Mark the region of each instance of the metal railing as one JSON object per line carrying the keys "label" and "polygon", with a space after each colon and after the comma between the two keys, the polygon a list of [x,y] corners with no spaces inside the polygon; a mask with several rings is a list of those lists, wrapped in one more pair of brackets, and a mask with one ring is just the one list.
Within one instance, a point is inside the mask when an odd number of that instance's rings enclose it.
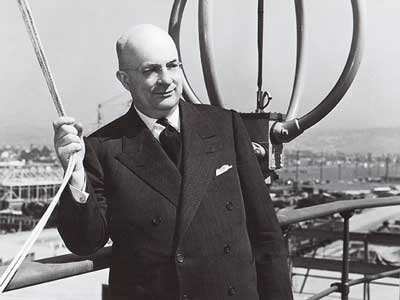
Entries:
{"label": "metal railing", "polygon": [[[342,262],[337,261],[335,262],[341,264],[342,277],[340,282],[332,284],[332,286],[316,295],[312,296],[307,300],[315,300],[320,299],[334,292],[340,292],[343,300],[347,300],[351,286],[394,275],[400,274],[400,269],[396,269],[390,270],[376,274],[367,275],[363,278],[349,281],[348,277],[351,264],[349,260],[349,221],[355,209],[361,209],[396,205],[400,205],[400,197],[389,197],[387,198],[366,199],[352,200],[345,200],[298,209],[286,210],[283,212],[278,212],[278,218],[281,225],[286,230],[293,224],[308,220],[331,215],[336,213],[340,213],[344,219],[343,238],[343,253]],[[74,276],[107,268],[110,266],[111,254],[111,247],[105,247],[93,255],[87,256],[78,256],[73,254],[63,255],[25,263],[20,268],[6,289],[8,291]],[[298,261],[294,260],[294,265],[300,267],[312,261],[302,257],[302,261]],[[0,273],[4,271],[6,267],[0,267]],[[338,269],[337,264],[335,269]]]}
{"label": "metal railing", "polygon": [[[319,270],[337,272],[341,272],[342,268],[342,261],[339,261],[337,255],[325,255],[322,249],[325,245],[333,245],[330,243],[342,239],[342,233],[336,230],[330,231],[326,229],[310,228],[298,229],[290,230],[291,250],[293,250],[290,256],[292,265],[296,267],[306,269],[306,273],[292,273],[292,277],[299,276],[303,277],[301,288],[297,292],[302,293],[306,284],[307,278],[314,278],[335,280],[339,279],[330,276],[310,274],[309,270]],[[386,264],[385,260],[375,254],[369,244],[384,246],[400,246],[400,241],[398,233],[378,232],[371,232],[365,233],[351,232],[350,235],[351,244],[350,248],[356,251],[352,254],[360,254],[349,259],[349,272],[355,274],[363,274],[363,278],[348,281],[348,287],[359,284],[364,284],[363,299],[369,299],[370,284],[372,281],[386,277],[399,277],[400,271],[399,265]],[[338,292],[340,288],[336,285],[313,296],[309,299],[320,299],[333,292]],[[393,284],[381,282],[375,284],[389,285],[398,287],[398,284]],[[305,252],[308,252],[304,258],[301,254]],[[318,254],[316,249],[322,250]],[[352,248],[356,245],[355,249]]]}

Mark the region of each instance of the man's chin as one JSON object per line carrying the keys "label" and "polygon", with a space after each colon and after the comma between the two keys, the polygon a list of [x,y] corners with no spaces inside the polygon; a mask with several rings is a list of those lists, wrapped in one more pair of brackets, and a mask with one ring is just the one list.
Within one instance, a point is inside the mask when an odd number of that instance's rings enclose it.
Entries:
{"label": "man's chin", "polygon": [[160,101],[158,105],[160,109],[166,110],[171,109],[178,105],[179,101],[179,98],[174,94],[167,97],[162,97],[157,99]]}

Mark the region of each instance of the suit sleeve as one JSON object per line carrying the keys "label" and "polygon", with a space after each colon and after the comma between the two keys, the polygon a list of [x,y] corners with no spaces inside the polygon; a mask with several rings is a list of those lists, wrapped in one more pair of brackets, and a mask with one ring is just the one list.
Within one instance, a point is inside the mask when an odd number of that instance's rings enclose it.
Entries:
{"label": "suit sleeve", "polygon": [[100,144],[96,138],[85,139],[86,154],[85,152],[84,166],[87,180],[86,185],[86,192],[90,195],[85,203],[80,203],[75,200],[69,188],[65,189],[60,199],[60,203],[58,209],[58,230],[62,238],[69,250],[78,255],[86,255],[91,254],[103,247],[109,237],[106,214],[107,208],[107,203],[104,190],[104,176],[99,157],[100,149]]}
{"label": "suit sleeve", "polygon": [[237,165],[243,197],[245,203],[247,223],[247,227],[255,258],[257,274],[257,284],[260,300],[289,300],[293,299],[287,263],[287,253],[282,234],[269,194],[269,189],[265,183],[257,160],[254,154],[249,136],[242,120],[238,113],[233,112],[233,126],[235,138],[235,143],[237,159]]}

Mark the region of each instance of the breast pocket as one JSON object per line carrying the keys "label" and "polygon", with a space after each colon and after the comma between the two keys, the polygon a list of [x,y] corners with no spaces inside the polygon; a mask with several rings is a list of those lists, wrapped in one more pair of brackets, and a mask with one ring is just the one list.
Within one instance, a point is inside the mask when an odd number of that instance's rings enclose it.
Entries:
{"label": "breast pocket", "polygon": [[242,193],[236,167],[233,164],[232,167],[217,176],[215,175],[212,181],[197,213],[200,219],[207,220],[210,227],[210,233],[219,233],[229,229],[233,226],[245,223],[245,212]]}
{"label": "breast pocket", "polygon": [[213,180],[213,191],[217,196],[225,198],[241,198],[242,195],[241,190],[239,178],[235,164],[229,165],[228,164],[216,169]]}

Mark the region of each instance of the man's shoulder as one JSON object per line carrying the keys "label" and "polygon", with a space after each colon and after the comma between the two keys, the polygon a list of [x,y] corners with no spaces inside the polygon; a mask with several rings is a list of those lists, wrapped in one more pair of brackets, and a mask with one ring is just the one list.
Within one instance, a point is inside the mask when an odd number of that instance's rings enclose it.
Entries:
{"label": "man's shoulder", "polygon": [[198,111],[203,115],[204,115],[217,118],[231,118],[232,116],[233,110],[222,108],[214,105],[208,104],[194,104],[190,103],[190,105],[194,106],[194,108]]}
{"label": "man's shoulder", "polygon": [[200,114],[202,119],[208,120],[212,125],[212,126],[216,126],[221,129],[225,128],[226,129],[232,129],[232,125],[233,127],[237,126],[237,123],[240,122],[241,118],[240,114],[236,110],[232,109],[227,109],[207,104],[191,104]]}
{"label": "man's shoulder", "polygon": [[123,124],[126,117],[126,115],[123,115],[118,118],[112,121],[101,127],[92,133],[86,138],[90,139],[95,138],[101,141],[116,138],[121,137],[122,133]]}

